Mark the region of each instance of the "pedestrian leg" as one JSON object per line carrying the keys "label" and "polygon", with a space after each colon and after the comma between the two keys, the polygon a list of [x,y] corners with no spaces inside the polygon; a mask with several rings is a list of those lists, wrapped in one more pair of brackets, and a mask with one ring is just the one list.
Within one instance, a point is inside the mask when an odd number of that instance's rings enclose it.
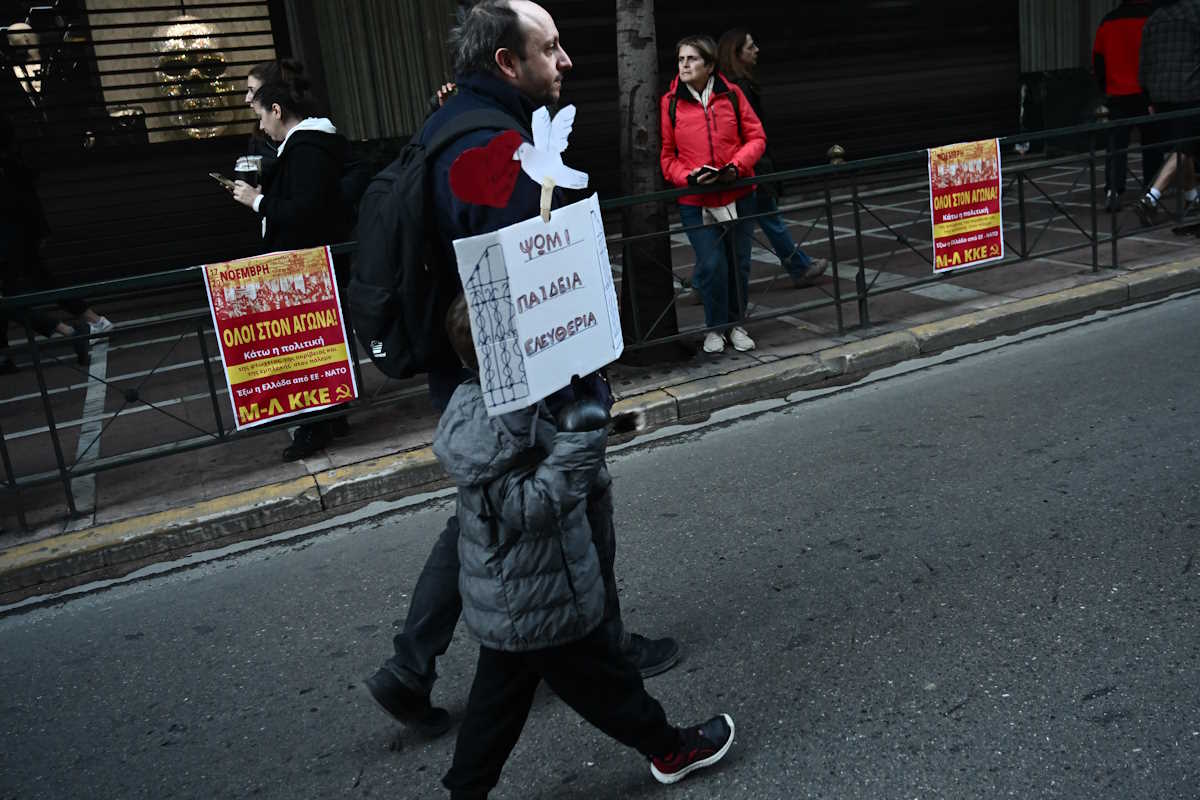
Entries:
{"label": "pedestrian leg", "polygon": [[508,653],[481,647],[465,716],[460,727],[451,767],[442,780],[443,785],[450,790],[452,800],[477,800],[484,797],[498,782],[504,765],[517,741],[527,719],[540,678],[537,673],[527,667],[525,654]]}
{"label": "pedestrian leg", "polygon": [[703,213],[699,207],[680,205],[680,218],[685,228],[689,228],[687,235],[695,253],[694,286],[700,294],[704,305],[706,328],[725,324],[728,320],[729,286],[728,265],[723,234],[725,226],[713,225],[702,227]]}
{"label": "pedestrian leg", "polygon": [[403,630],[393,640],[395,653],[383,666],[408,687],[428,695],[437,677],[435,659],[445,653],[452,639],[462,608],[458,587],[459,562],[458,555],[459,524],[456,517],[450,517],[429,555],[413,591]]}
{"label": "pedestrian leg", "polygon": [[756,213],[764,215],[757,218],[757,222],[769,241],[773,251],[780,260],[781,264],[793,278],[803,278],[812,260],[795,242],[790,234],[782,217],[777,211],[777,206],[774,196],[760,188],[755,193]]}
{"label": "pedestrian leg", "polygon": [[665,755],[675,750],[679,742],[679,730],[668,723],[661,704],[647,693],[637,669],[613,645],[610,639],[598,630],[578,642],[525,654],[530,668],[538,673],[558,696],[590,723],[614,739],[648,757]]}

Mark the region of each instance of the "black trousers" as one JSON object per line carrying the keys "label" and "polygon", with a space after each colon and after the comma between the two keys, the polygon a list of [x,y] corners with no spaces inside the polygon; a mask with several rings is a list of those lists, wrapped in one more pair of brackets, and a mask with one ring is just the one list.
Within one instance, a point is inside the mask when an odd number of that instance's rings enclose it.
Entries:
{"label": "black trousers", "polygon": [[[1129,145],[1132,127],[1125,127],[1109,132],[1105,177],[1105,189],[1120,194],[1124,192],[1127,184],[1127,171],[1128,153],[1124,152]],[[1146,124],[1139,126],[1142,148],[1143,188],[1148,188],[1156,176],[1164,159],[1161,149],[1151,146],[1164,139],[1160,125]],[[1112,121],[1147,115],[1149,111],[1145,96],[1139,95],[1111,96],[1106,99]]]}
{"label": "black trousers", "polygon": [[504,652],[481,647],[464,721],[459,732],[452,764],[443,781],[453,800],[477,800],[485,797],[498,782],[501,771],[525,724],[538,684],[543,680],[565,702],[591,724],[618,741],[648,757],[670,753],[678,747],[679,731],[668,723],[661,705],[647,693],[637,668],[622,655],[613,639],[598,628],[582,640],[564,645],[521,653]]}

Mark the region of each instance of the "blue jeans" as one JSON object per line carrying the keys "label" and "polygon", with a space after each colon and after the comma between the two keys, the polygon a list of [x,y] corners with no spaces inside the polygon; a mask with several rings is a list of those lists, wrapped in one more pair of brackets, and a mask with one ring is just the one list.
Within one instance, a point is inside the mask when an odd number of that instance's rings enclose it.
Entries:
{"label": "blue jeans", "polygon": [[772,249],[791,276],[796,278],[802,277],[811,263],[811,259],[793,240],[781,216],[777,213],[778,208],[774,195],[760,189],[753,196],[755,203],[755,213],[770,215],[758,217],[758,223],[769,240]]}
{"label": "blue jeans", "polygon": [[[685,232],[697,256],[692,281],[703,302],[706,327],[720,326],[741,319],[745,312],[749,285],[751,242],[754,220],[738,219],[732,223],[699,228],[703,223],[703,211],[701,207],[681,204],[679,208],[681,222],[685,228],[696,228]],[[737,201],[738,216],[755,214],[755,202],[752,194]],[[737,263],[737,285],[734,284],[728,258],[730,229],[733,236],[733,248]]]}

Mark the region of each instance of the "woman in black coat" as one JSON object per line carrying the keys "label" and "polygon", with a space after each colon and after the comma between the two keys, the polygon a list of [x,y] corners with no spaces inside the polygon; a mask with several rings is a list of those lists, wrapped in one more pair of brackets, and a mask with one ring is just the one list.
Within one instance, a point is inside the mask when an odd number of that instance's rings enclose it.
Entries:
{"label": "woman in black coat", "polygon": [[[350,214],[342,193],[341,180],[350,145],[327,118],[310,116],[314,105],[304,80],[266,82],[256,92],[251,105],[258,117],[260,129],[279,144],[275,163],[264,165],[260,188],[238,180],[232,190],[235,199],[255,211],[261,218],[264,252],[302,249],[339,243],[348,239],[351,227]],[[283,458],[290,461],[309,456],[327,445],[334,434],[347,429],[344,417],[331,422],[304,423],[297,428],[291,444],[283,453]],[[343,269],[338,269],[339,285],[344,283]]]}
{"label": "woman in black coat", "polygon": [[[811,285],[827,270],[828,262],[822,258],[810,258],[793,240],[777,210],[776,196],[779,184],[759,184],[753,197],[759,224],[769,240],[774,251],[798,288]],[[718,59],[722,75],[740,87],[762,124],[767,129],[767,120],[761,97],[761,89],[756,77],[756,71],[759,49],[752,34],[746,28],[735,28],[722,35],[718,47]],[[756,167],[757,174],[764,175],[775,171],[769,148]]]}

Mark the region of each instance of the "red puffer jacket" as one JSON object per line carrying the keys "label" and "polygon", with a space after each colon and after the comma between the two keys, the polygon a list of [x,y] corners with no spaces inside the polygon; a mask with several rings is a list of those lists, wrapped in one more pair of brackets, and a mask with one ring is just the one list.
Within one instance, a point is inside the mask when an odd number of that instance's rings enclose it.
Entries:
{"label": "red puffer jacket", "polygon": [[[662,150],[660,160],[664,176],[670,184],[680,187],[688,186],[687,177],[693,169],[707,164],[719,169],[730,162],[736,166],[739,178],[754,175],[754,167],[766,149],[766,138],[762,124],[741,89],[715,73],[713,92],[707,109],[703,108],[677,76],[660,102]],[[679,198],[681,204],[713,207],[726,205],[754,191],[753,185],[699,195],[686,195]],[[669,109],[672,96],[676,98],[675,124],[671,122]],[[736,94],[741,121],[740,132],[731,94]]]}

